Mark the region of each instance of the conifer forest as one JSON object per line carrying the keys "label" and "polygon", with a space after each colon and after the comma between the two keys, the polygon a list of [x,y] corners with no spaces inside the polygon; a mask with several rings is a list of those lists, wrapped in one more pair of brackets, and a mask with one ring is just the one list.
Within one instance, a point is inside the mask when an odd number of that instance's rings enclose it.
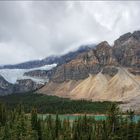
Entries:
{"label": "conifer forest", "polygon": [[12,109],[7,108],[5,104],[0,103],[0,140],[140,140],[140,121],[135,122],[133,119],[135,113],[131,110],[127,111],[127,114],[122,114],[117,104],[113,103],[109,106],[106,116],[107,116],[105,120],[95,120],[94,116],[93,118],[89,117],[85,114],[84,116],[79,117],[73,121],[66,119],[62,120],[59,118],[59,114],[56,114],[56,117],[54,118],[53,119],[51,115],[47,115],[45,119],[37,116],[39,115],[36,108],[32,108],[31,112],[27,114],[24,110],[24,108],[21,104],[16,107]]}

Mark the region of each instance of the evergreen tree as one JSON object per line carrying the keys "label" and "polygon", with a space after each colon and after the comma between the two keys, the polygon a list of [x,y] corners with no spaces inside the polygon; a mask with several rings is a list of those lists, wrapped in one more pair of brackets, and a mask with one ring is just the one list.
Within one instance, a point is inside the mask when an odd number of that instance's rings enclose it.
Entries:
{"label": "evergreen tree", "polygon": [[115,134],[116,128],[119,123],[118,118],[119,113],[119,109],[117,105],[118,104],[113,103],[112,104],[109,109],[108,114],[108,119],[110,126],[111,130],[110,128],[110,133]]}
{"label": "evergreen tree", "polygon": [[42,140],[42,132],[41,125],[41,121],[42,120],[38,119],[37,124],[37,130],[38,136],[38,140]]}
{"label": "evergreen tree", "polygon": [[37,130],[38,124],[37,111],[37,110],[33,108],[31,114],[31,122],[32,128],[33,130]]}
{"label": "evergreen tree", "polygon": [[5,124],[7,119],[7,115],[8,115],[6,110],[5,105],[0,103],[0,126]]}

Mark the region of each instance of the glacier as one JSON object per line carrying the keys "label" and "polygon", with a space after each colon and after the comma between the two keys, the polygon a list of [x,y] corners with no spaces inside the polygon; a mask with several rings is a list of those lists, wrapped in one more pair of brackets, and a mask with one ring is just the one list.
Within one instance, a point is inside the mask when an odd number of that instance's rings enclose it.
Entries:
{"label": "glacier", "polygon": [[44,77],[45,78],[41,78],[26,76],[24,76],[24,73],[27,72],[35,70],[50,70],[58,65],[56,64],[52,64],[50,65],[45,65],[41,67],[29,69],[0,69],[0,75],[4,77],[6,81],[8,81],[10,83],[14,84],[18,81],[16,80],[26,79],[30,79],[38,83],[41,83],[48,82],[48,78]]}

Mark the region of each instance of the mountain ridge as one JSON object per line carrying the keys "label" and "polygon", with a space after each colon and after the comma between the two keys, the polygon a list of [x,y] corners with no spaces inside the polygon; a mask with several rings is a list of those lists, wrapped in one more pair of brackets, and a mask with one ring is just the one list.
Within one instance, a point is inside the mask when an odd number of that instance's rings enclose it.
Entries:
{"label": "mountain ridge", "polygon": [[55,56],[53,55],[43,59],[39,60],[34,60],[21,63],[16,64],[6,65],[0,66],[0,69],[30,69],[40,67],[46,65],[51,65],[49,64],[58,63],[56,64],[60,65],[64,63],[66,63],[70,61],[75,58],[78,54],[89,50],[91,46],[92,47],[93,47],[96,45],[94,44],[90,45],[83,45],[79,47],[76,51],[72,51],[67,53],[63,55],[57,56],[57,55]]}

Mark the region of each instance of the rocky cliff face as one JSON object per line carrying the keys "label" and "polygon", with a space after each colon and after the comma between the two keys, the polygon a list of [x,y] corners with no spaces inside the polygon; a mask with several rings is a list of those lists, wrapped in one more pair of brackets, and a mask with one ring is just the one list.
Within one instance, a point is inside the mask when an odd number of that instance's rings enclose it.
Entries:
{"label": "rocky cliff face", "polygon": [[116,63],[116,59],[113,54],[112,47],[108,44],[109,43],[105,41],[103,42],[99,44],[98,44],[95,51],[96,56],[97,60],[98,58],[99,64],[106,65],[115,65]]}
{"label": "rocky cliff face", "polygon": [[17,93],[25,93],[30,91],[34,91],[41,88],[43,85],[44,84],[38,84],[35,82],[34,82],[30,79],[25,79],[23,80],[18,80],[16,84],[14,86],[14,91],[12,92]]}
{"label": "rocky cliff face", "polygon": [[13,91],[13,85],[8,82],[0,75],[0,95],[4,95],[11,94]]}
{"label": "rocky cliff face", "polygon": [[97,45],[96,49],[91,49],[87,52],[80,54],[75,60],[71,61],[68,63],[60,66],[56,68],[55,72],[54,73],[51,78],[52,81],[57,82],[63,82],[69,80],[79,80],[87,78],[89,75],[90,74],[94,74],[94,75],[98,73],[102,70],[104,66],[109,65],[117,65],[117,61],[113,55],[111,46],[106,42],[103,42],[98,45]]}
{"label": "rocky cliff face", "polygon": [[[106,41],[102,42],[101,43],[97,45],[95,49],[91,49],[86,52],[80,54],[73,60],[56,68],[51,78],[52,82],[63,82],[69,80],[80,80],[86,78],[91,74],[96,74],[102,71],[109,74],[110,75],[114,75],[115,72],[116,74],[115,66],[119,66],[131,68],[131,71],[136,74],[139,74],[138,70],[140,67],[140,31],[136,31],[133,33],[128,33],[122,36],[114,42],[114,46],[111,47]],[[114,68],[112,69],[108,69],[109,71],[107,72],[107,68],[105,69],[106,66],[114,66]]]}
{"label": "rocky cliff face", "polygon": [[25,76],[37,77],[41,78],[45,78],[46,77],[47,79],[47,71],[45,70],[32,70],[34,71],[25,72],[24,75]]}
{"label": "rocky cliff face", "polygon": [[135,31],[135,32],[131,34],[132,33],[128,33],[122,36],[114,42],[113,51],[113,53],[119,64],[123,66],[130,67],[140,68],[140,31]]}
{"label": "rocky cliff face", "polygon": [[102,74],[111,76],[111,77],[115,76],[118,72],[118,68],[114,66],[105,66],[102,70]]}
{"label": "rocky cliff face", "polygon": [[82,60],[78,60],[76,61],[71,61],[70,63],[63,65],[62,65],[58,67],[57,68],[55,71],[54,75],[52,75],[51,80],[55,82],[63,82],[69,80],[76,80],[83,79],[87,77],[88,77],[88,70],[83,61]]}

